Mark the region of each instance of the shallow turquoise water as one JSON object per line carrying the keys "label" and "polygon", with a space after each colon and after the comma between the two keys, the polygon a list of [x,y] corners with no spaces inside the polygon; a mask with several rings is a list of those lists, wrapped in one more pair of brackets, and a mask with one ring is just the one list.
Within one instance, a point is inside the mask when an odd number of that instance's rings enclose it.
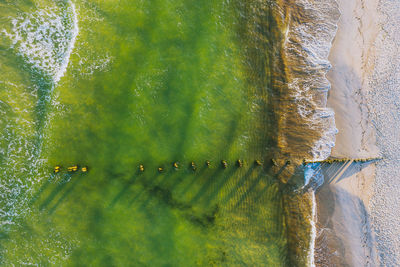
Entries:
{"label": "shallow turquoise water", "polygon": [[[1,42],[1,70],[0,110],[4,116],[0,120],[2,130],[0,164],[4,191],[1,196],[2,214],[0,261],[6,265],[28,263],[44,265],[137,266],[283,266],[288,264],[288,245],[282,186],[270,170],[270,159],[274,151],[276,129],[270,96],[277,66],[275,57],[280,53],[273,45],[279,31],[273,17],[273,5],[256,1],[95,1],[39,1],[0,2],[0,10],[5,24]],[[90,172],[69,174],[64,170],[74,164],[87,165]],[[52,174],[54,165],[62,165],[61,174]],[[245,162],[240,169],[235,163],[238,158]],[[221,159],[228,161],[228,168],[222,169]],[[263,166],[254,166],[254,159],[262,160]],[[137,170],[140,163],[146,168],[142,174]],[[192,161],[198,166],[195,172],[189,167]],[[180,163],[177,171],[171,166],[174,162]],[[205,165],[206,159],[212,162],[210,168]],[[157,171],[158,166],[164,168],[163,174]],[[62,68],[68,60],[68,68]]]}

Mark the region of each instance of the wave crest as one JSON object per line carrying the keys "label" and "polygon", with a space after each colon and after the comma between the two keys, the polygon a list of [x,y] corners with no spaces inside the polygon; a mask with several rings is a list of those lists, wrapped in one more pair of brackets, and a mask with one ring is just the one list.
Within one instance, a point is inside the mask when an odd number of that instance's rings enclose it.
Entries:
{"label": "wave crest", "polygon": [[297,154],[294,156],[305,159],[320,160],[328,157],[335,142],[335,136],[338,132],[335,126],[334,112],[326,106],[328,92],[331,86],[325,75],[331,67],[328,58],[334,36],[337,30],[337,25],[340,14],[336,0],[290,0],[283,3],[285,30],[285,37],[283,45],[283,55],[285,63],[285,74],[287,81],[281,102],[282,106],[280,124],[281,134],[278,144],[284,154]]}
{"label": "wave crest", "polygon": [[22,13],[19,17],[13,18],[11,22],[12,26],[9,31],[3,29],[2,33],[11,41],[11,48],[15,49],[25,60],[31,66],[38,69],[51,77],[54,83],[58,82],[65,72],[68,65],[69,60],[78,32],[77,16],[74,4],[70,1],[69,4],[56,5],[38,10],[32,13]]}

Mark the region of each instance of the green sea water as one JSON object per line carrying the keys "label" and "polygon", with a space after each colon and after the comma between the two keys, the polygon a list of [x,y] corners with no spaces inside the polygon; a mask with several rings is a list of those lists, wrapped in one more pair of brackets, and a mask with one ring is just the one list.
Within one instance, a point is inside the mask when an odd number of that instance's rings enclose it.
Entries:
{"label": "green sea water", "polygon": [[[282,81],[279,40],[281,32],[276,16],[276,3],[269,1],[245,0],[224,1],[174,0],[88,0],[72,1],[19,0],[15,1],[0,1],[1,33],[0,46],[0,156],[1,188],[0,263],[4,265],[73,266],[286,266],[292,261],[285,190],[270,162],[275,152],[277,133],[273,99],[274,85]],[[89,172],[67,173],[66,168],[75,164],[88,166]],[[297,263],[301,265],[308,251],[302,251]],[[53,173],[54,165],[61,165],[62,171],[58,174]],[[227,160],[228,168],[222,168],[220,160]],[[239,158],[245,163],[241,168],[235,163]],[[260,160],[264,166],[253,165],[254,160]],[[192,171],[190,164],[193,160],[198,168]],[[145,172],[139,172],[139,164],[144,164]],[[178,169],[171,167],[175,161],[180,165]],[[208,168],[205,163],[206,159],[212,163]]]}

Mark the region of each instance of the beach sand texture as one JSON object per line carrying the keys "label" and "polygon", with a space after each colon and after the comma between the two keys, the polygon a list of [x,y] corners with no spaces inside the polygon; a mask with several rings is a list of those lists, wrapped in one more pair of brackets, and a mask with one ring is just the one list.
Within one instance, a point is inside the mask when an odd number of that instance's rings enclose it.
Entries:
{"label": "beach sand texture", "polygon": [[[399,73],[400,63],[399,49],[400,35],[398,31],[400,20],[400,2],[371,0],[338,0],[339,7],[342,14],[339,22],[337,35],[334,41],[330,56],[332,69],[328,76],[332,86],[328,100],[328,106],[334,109],[336,125],[339,131],[336,140],[336,145],[332,152],[333,157],[374,157],[380,155],[385,159],[376,163],[355,163],[339,178],[325,184],[318,192],[318,229],[316,253],[316,265],[321,266],[333,265],[346,266],[400,266],[400,209],[398,205],[398,190],[400,186],[399,158],[395,152],[400,151],[399,132],[396,128],[400,120],[398,99],[400,99]],[[331,167],[339,169],[340,165]],[[325,177],[326,180],[333,177]]]}
{"label": "beach sand texture", "polygon": [[369,109],[371,110],[371,117],[377,131],[377,144],[380,149],[384,159],[377,164],[376,175],[374,183],[374,193],[370,203],[372,223],[375,231],[380,266],[400,266],[400,198],[399,194],[400,190],[400,171],[399,167],[400,161],[400,103],[399,105],[400,94],[400,1],[380,1],[379,8],[381,23],[382,26],[376,39],[376,52],[375,69],[370,80],[370,90],[367,96]]}

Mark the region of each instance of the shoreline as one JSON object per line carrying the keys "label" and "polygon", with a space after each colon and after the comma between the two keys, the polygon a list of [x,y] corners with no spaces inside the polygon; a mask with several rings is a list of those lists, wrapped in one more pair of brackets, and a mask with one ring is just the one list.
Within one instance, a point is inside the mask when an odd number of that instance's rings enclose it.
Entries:
{"label": "shoreline", "polygon": [[[334,157],[365,158],[379,156],[379,150],[376,144],[376,134],[371,118],[366,96],[369,90],[369,80],[374,70],[375,51],[374,46],[376,37],[379,32],[379,25],[373,22],[377,15],[378,0],[369,0],[367,4],[359,0],[337,0],[341,14],[338,26],[338,30],[331,49],[329,59],[332,65],[332,69],[327,76],[331,84],[327,105],[334,110],[336,126],[339,131],[336,137],[336,142],[331,154]],[[369,204],[373,193],[373,184],[375,173],[375,164],[367,163],[353,163],[339,178],[329,182],[330,175],[341,168],[340,164],[323,168],[326,183],[316,191],[317,205],[317,233],[315,253],[316,266],[336,265],[345,266],[367,266],[374,265],[377,261],[377,257],[373,232],[369,214],[371,213]]]}

